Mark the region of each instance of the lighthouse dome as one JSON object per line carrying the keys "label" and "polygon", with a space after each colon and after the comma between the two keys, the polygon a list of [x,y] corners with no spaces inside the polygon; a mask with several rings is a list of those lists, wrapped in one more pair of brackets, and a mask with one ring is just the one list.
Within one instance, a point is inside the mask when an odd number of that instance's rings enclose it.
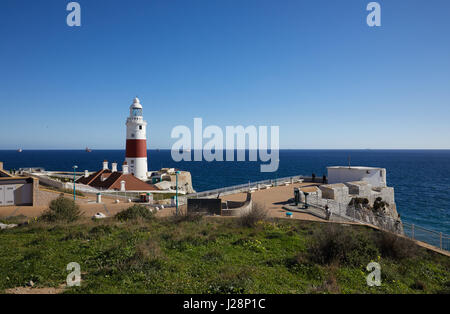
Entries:
{"label": "lighthouse dome", "polygon": [[133,103],[130,107],[130,109],[141,109],[143,108],[141,104],[140,105],[140,101],[139,98],[135,97],[133,101]]}

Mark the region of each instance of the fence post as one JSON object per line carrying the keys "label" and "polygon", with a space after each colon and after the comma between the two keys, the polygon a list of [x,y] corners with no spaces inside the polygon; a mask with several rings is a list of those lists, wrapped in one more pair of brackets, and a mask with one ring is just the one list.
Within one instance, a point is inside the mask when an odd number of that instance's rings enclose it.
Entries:
{"label": "fence post", "polygon": [[440,232],[440,247],[441,251],[443,248],[442,237],[443,239],[443,234],[444,233]]}
{"label": "fence post", "polygon": [[415,237],[414,230],[414,224],[412,224],[412,239],[416,238]]}

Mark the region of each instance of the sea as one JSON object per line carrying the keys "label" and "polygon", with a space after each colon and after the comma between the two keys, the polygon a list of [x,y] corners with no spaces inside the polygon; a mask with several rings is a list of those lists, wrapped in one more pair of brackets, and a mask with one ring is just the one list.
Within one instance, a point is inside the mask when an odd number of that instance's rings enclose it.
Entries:
{"label": "sea", "polygon": [[[349,163],[353,166],[370,166],[387,168],[387,185],[395,188],[395,196],[398,210],[404,222],[416,224],[428,229],[450,234],[450,150],[368,150],[279,150],[279,170],[272,173],[265,173],[260,171],[261,162],[239,161],[208,162],[204,161],[187,161],[175,162],[172,158],[170,150],[148,150],[148,157],[149,170],[158,170],[163,167],[172,167],[191,172],[194,189],[199,192],[212,189],[268,179],[273,179],[297,175],[309,175],[313,173],[319,178],[326,173],[326,166],[345,166]],[[3,161],[5,169],[15,169],[33,167],[41,167],[47,170],[72,171],[73,165],[78,165],[78,171],[90,170],[95,171],[101,169],[103,160],[107,160],[111,163],[116,162],[121,165],[125,157],[125,150],[94,150],[89,153],[84,150],[23,150],[23,152],[0,150],[0,161]]]}

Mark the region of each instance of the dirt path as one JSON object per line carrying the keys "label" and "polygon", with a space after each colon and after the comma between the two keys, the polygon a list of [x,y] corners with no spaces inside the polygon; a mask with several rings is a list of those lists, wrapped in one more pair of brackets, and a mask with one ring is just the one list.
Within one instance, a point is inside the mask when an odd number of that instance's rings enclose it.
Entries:
{"label": "dirt path", "polygon": [[65,288],[55,288],[51,287],[45,288],[22,287],[15,287],[17,288],[7,289],[4,292],[7,294],[59,294],[63,292]]}

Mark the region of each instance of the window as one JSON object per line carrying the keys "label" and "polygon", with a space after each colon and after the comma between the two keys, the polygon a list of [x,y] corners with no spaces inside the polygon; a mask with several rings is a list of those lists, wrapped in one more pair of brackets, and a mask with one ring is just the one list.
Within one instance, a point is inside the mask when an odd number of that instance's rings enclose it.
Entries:
{"label": "window", "polygon": [[140,124],[139,129],[140,130],[142,130],[142,126]]}
{"label": "window", "polygon": [[134,160],[131,160],[131,164],[134,164]]}
{"label": "window", "polygon": [[132,110],[132,116],[142,116],[142,109],[134,108]]}
{"label": "window", "polygon": [[135,135],[134,132],[133,134],[132,132],[131,137],[133,137],[134,139]]}

